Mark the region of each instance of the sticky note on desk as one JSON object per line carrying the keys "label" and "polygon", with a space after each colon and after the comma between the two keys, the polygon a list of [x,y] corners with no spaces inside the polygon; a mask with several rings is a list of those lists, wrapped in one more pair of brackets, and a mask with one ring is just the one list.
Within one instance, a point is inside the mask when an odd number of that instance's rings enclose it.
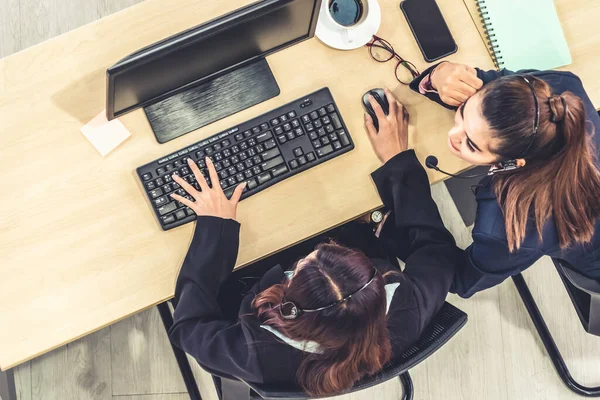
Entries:
{"label": "sticky note on desk", "polygon": [[124,125],[117,119],[115,119],[108,121],[106,117],[106,112],[102,111],[87,124],[80,128],[80,129],[83,134],[98,151],[103,157],[109,153],[131,135]]}

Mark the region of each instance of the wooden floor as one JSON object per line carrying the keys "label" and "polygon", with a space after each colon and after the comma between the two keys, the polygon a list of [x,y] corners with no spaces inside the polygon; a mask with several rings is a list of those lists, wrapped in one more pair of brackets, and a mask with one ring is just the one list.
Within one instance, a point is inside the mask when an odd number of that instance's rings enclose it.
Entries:
{"label": "wooden floor", "polygon": [[[449,344],[411,372],[415,385],[415,400],[545,400],[578,398],[562,386],[540,342],[511,282],[507,281],[498,287],[477,295],[468,301],[452,295],[448,300],[469,314],[469,323]],[[182,400],[188,398],[157,311],[153,308],[16,368],[17,389],[20,400]],[[138,0],[0,0],[0,58],[95,20],[138,2]],[[573,375],[584,384],[600,386],[600,338],[587,335],[582,328],[550,260],[544,259],[528,270],[525,275]],[[447,225],[463,248],[470,243],[470,232],[463,224],[443,184],[433,186],[434,196]],[[338,398],[344,400],[399,399],[401,394],[398,383],[394,381],[373,389]],[[196,373],[204,399],[217,399],[209,375],[197,369]]]}

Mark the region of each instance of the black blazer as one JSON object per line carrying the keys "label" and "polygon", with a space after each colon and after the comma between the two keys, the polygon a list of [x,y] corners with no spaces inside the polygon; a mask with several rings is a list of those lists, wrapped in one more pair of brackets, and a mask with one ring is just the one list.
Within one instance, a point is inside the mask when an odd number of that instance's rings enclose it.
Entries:
{"label": "black blazer", "polygon": [[[262,327],[250,305],[256,294],[286,278],[280,265],[270,269],[243,299],[236,319],[226,319],[218,300],[219,288],[231,273],[237,258],[240,225],[235,220],[204,216],[197,219],[194,236],[177,281],[174,303],[174,324],[168,333],[171,341],[196,359],[200,365],[213,374],[261,383],[296,383],[295,376],[303,351],[285,342],[273,333]],[[427,176],[413,151],[406,151],[396,156],[371,175],[384,203],[392,211],[381,234],[390,248],[394,247],[395,254],[407,263],[404,273],[388,275],[386,284],[396,284],[388,313],[388,326],[394,354],[398,354],[416,341],[424,328],[442,305],[449,290],[461,254],[449,232],[445,229],[436,206],[431,197]],[[381,260],[374,260],[374,264],[383,271],[394,267]]]}
{"label": "black blazer", "polygon": [[[509,253],[506,235],[504,217],[490,183],[490,178],[485,177],[480,183],[476,196],[478,205],[475,223],[472,234],[474,242],[465,251],[465,262],[457,271],[452,290],[463,297],[471,297],[474,293],[499,284],[507,278],[524,270],[545,255],[565,260],[583,274],[596,279],[600,279],[600,220],[595,227],[595,234],[591,243],[584,246],[574,246],[565,251],[561,251],[555,223],[551,218],[542,231],[543,242],[540,243],[533,215],[527,229],[526,237],[520,249],[513,253]],[[581,98],[584,104],[588,128],[596,145],[596,149],[600,149],[600,118],[584,89],[582,82],[577,76],[569,72],[527,70],[516,72],[520,74],[529,74],[545,81],[551,86],[553,93],[560,94],[568,90]],[[500,77],[516,74],[510,70],[492,71],[477,70],[478,77],[486,84]],[[456,109],[443,103],[437,93],[427,93],[426,97],[448,109]],[[410,87],[418,92],[419,83],[435,66],[433,66],[412,82]]]}

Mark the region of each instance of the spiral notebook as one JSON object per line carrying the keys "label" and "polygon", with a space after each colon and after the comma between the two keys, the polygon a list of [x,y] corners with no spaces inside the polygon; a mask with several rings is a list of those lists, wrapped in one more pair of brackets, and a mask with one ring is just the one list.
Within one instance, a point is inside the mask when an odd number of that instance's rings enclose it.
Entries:
{"label": "spiral notebook", "polygon": [[554,5],[553,0],[464,0],[475,21],[481,22],[480,31],[488,45],[491,54],[498,68],[506,68],[510,70],[531,69],[547,70],[570,64],[572,60]]}

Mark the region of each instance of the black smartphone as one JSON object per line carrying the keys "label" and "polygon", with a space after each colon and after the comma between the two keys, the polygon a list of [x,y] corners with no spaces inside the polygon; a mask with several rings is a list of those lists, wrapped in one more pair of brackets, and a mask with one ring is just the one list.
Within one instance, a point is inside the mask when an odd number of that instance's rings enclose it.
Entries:
{"label": "black smartphone", "polygon": [[424,57],[427,62],[432,62],[456,52],[458,48],[435,0],[405,0],[400,3],[400,7],[406,18],[408,23]]}

